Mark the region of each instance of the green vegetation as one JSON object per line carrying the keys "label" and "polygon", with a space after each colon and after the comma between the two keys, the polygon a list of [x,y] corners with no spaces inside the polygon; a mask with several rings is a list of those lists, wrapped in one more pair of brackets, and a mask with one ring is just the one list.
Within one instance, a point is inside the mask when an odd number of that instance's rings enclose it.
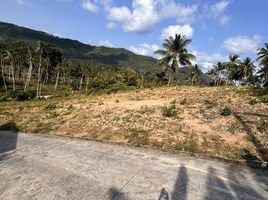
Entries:
{"label": "green vegetation", "polygon": [[232,109],[229,107],[228,106],[224,107],[220,112],[220,115],[227,116],[231,115],[232,113]]}
{"label": "green vegetation", "polygon": [[164,56],[159,61],[159,63],[162,67],[165,73],[168,77],[168,85],[170,85],[171,81],[174,77],[174,73],[176,73],[177,72],[180,65],[183,66],[191,66],[191,60],[195,59],[195,56],[188,52],[187,48],[186,48],[191,42],[192,41],[184,36],[176,34],[175,38],[171,37],[165,40],[164,44],[163,42],[163,48],[166,50],[158,50],[154,53]]}
{"label": "green vegetation", "polygon": [[164,106],[162,109],[162,115],[165,117],[176,117],[178,113],[177,114],[176,104],[176,100],[173,100],[170,104],[169,106]]}

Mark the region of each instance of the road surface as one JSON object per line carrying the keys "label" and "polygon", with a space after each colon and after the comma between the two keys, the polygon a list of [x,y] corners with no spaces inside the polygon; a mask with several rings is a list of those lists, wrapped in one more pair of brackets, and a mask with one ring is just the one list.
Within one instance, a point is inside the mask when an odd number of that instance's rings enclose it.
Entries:
{"label": "road surface", "polygon": [[0,200],[56,199],[99,200],[105,199],[112,200],[134,199],[149,200],[169,200],[204,199],[208,200],[227,199],[242,199],[249,200],[268,199],[268,175],[267,171],[256,170],[229,163],[209,160],[182,155],[169,154],[153,150],[101,143],[83,140],[40,135],[5,132],[0,132]]}

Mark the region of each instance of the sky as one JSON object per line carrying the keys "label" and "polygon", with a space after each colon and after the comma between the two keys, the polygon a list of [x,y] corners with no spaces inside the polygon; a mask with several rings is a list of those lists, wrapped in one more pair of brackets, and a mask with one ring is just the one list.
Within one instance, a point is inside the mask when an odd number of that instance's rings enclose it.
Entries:
{"label": "sky", "polygon": [[219,61],[225,61],[230,54],[239,54],[242,59],[248,56],[256,59],[256,49],[268,41],[268,30],[267,26],[268,16],[268,0],[0,0],[0,21],[7,22],[34,29],[44,31],[59,37],[75,39],[87,44],[120,48],[124,48],[138,54],[159,57],[153,53],[162,47],[163,40],[170,36],[174,37],[175,33],[182,34],[193,40],[188,49],[197,57],[195,62],[199,64],[205,72]]}

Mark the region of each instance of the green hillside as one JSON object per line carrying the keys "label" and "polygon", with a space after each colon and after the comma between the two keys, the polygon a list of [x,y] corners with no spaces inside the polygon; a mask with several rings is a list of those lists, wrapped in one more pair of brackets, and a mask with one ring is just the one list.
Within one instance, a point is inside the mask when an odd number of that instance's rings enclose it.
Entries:
{"label": "green hillside", "polygon": [[[144,73],[149,72],[153,73],[160,72],[161,68],[158,64],[157,59],[151,57],[139,55],[133,53],[123,48],[110,48],[102,46],[99,47],[81,43],[79,41],[70,39],[62,38],[49,34],[45,32],[34,30],[27,28],[8,23],[0,22],[0,39],[5,41],[12,40],[19,40],[36,45],[38,40],[54,45],[61,50],[65,57],[71,59],[82,60],[86,60],[97,66],[116,67],[128,67]],[[180,80],[186,80],[190,73],[191,73],[191,69],[187,67],[183,67],[179,69],[179,75],[175,77]],[[207,84],[210,80],[205,74],[201,74],[201,82]]]}
{"label": "green hillside", "polygon": [[159,70],[160,69],[158,65],[157,60],[153,58],[145,56],[137,55],[125,49],[121,48],[113,48],[92,46],[87,44],[84,44],[76,40],[61,38],[52,35],[41,31],[38,31],[8,23],[0,22],[0,38],[3,40],[22,40],[32,44],[36,44],[38,40],[54,45],[61,50],[66,58],[76,59],[83,60],[88,60],[96,64],[104,66],[115,67],[130,67],[143,72]]}

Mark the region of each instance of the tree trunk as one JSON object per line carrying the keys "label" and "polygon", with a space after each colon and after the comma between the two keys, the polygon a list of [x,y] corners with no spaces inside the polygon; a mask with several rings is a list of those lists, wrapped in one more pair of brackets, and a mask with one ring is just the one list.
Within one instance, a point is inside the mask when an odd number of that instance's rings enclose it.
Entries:
{"label": "tree trunk", "polygon": [[27,90],[27,86],[28,88],[31,80],[32,72],[33,65],[32,64],[32,55],[30,51],[29,67],[28,71],[27,78],[24,89],[25,92]]}
{"label": "tree trunk", "polygon": [[13,91],[17,90],[16,89],[15,84],[15,79],[14,68],[13,61],[11,61],[11,71],[13,86]]}
{"label": "tree trunk", "polygon": [[55,94],[58,86],[58,83],[60,72],[59,70],[57,73],[55,85],[54,92]]}
{"label": "tree trunk", "polygon": [[86,82],[86,93],[88,91],[89,79],[89,75],[87,75]]}
{"label": "tree trunk", "polygon": [[4,85],[5,90],[7,93],[7,88],[4,74],[4,70],[3,59],[1,59],[1,67],[2,77]]}
{"label": "tree trunk", "polygon": [[83,73],[80,80],[79,90],[81,91],[83,82],[83,75],[84,77]]}
{"label": "tree trunk", "polygon": [[143,85],[144,79],[143,73],[141,76],[140,89],[143,89]]}
{"label": "tree trunk", "polygon": [[40,91],[39,93],[40,86],[41,72],[42,57],[42,48],[40,52],[39,63],[38,67],[37,82],[37,90],[36,95],[37,97],[40,96]]}

